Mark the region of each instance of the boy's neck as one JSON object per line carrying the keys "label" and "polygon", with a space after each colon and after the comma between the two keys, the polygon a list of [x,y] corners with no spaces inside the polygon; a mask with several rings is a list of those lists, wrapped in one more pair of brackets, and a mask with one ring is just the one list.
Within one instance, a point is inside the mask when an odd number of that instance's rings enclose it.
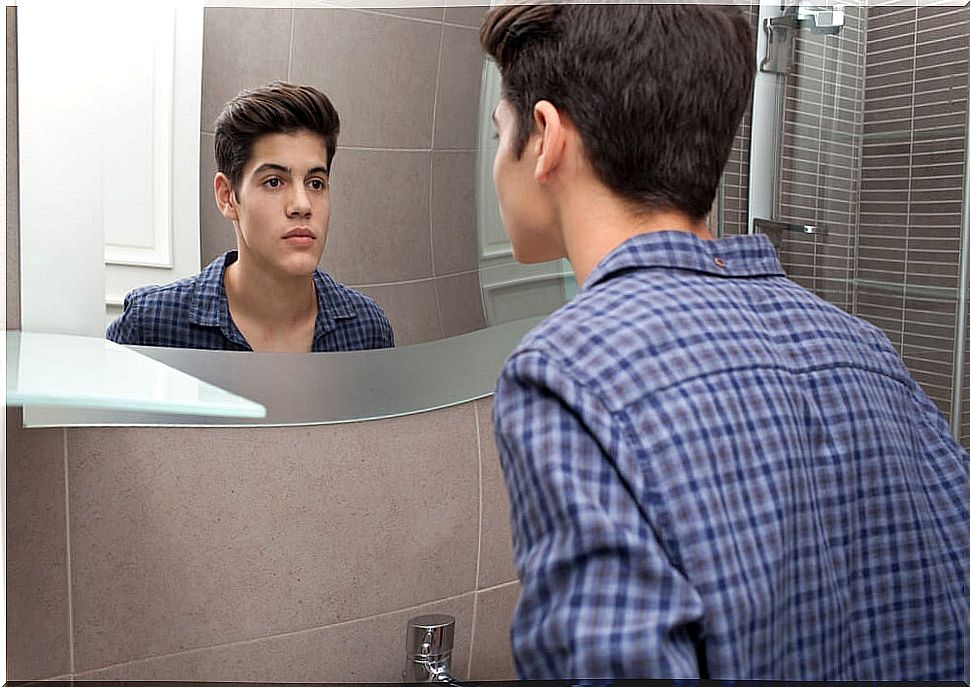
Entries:
{"label": "boy's neck", "polygon": [[240,251],[237,260],[225,268],[224,283],[232,317],[247,339],[269,337],[287,339],[290,333],[305,332],[308,324],[315,322],[317,311],[317,295],[312,275],[285,275],[263,267]]}
{"label": "boy's neck", "polygon": [[679,231],[692,234],[704,240],[713,240],[713,236],[703,220],[695,221],[685,214],[677,211],[662,211],[644,214],[638,212],[628,203],[602,188],[598,189],[587,187],[586,192],[566,194],[560,208],[561,228],[568,260],[572,265],[578,285],[582,285],[599,262],[628,239],[640,234],[664,231]]}

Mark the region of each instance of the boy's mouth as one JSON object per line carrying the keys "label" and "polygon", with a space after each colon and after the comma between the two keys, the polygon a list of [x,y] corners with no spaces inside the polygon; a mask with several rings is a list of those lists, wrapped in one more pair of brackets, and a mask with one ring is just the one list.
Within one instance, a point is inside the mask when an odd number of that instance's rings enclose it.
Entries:
{"label": "boy's mouth", "polygon": [[287,232],[283,237],[283,239],[314,239],[315,237],[312,231],[305,227],[296,227]]}
{"label": "boy's mouth", "polygon": [[282,236],[284,241],[292,246],[307,247],[313,245],[315,238],[314,232],[305,227],[295,227]]}

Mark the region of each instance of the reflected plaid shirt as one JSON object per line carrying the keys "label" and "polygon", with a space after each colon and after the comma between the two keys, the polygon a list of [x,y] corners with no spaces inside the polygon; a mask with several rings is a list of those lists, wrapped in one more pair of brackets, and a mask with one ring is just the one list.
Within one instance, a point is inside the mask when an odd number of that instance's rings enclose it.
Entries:
{"label": "reflected plaid shirt", "polygon": [[523,678],[684,677],[771,679],[967,679],[970,653],[970,457],[954,443],[947,423],[909,374],[891,344],[878,329],[817,298],[786,278],[766,236],[741,236],[709,242],[675,231],[634,236],[599,263],[577,296],[529,334],[505,364],[495,395],[495,430],[511,503],[515,561],[523,591],[513,619],[512,642],[517,669]]}
{"label": "reflected plaid shirt", "polygon": [[[121,344],[219,350],[235,350],[252,351],[251,347],[231,318],[223,280],[225,268],[237,259],[237,251],[229,251],[213,261],[197,275],[165,285],[140,287],[126,294],[123,314],[107,327],[106,338]],[[367,296],[337,282],[318,268],[313,274],[318,303],[312,352],[345,351],[394,347],[394,338],[390,323],[380,306]]]}

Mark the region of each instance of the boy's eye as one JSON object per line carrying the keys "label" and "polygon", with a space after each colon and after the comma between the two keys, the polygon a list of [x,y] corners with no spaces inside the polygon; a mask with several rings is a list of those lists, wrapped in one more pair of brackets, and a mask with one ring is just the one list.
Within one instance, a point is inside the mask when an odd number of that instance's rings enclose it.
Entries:
{"label": "boy's eye", "polygon": [[308,182],[309,186],[314,190],[324,190],[327,185],[325,181],[319,178],[315,178]]}
{"label": "boy's eye", "polygon": [[271,177],[264,181],[264,185],[268,186],[270,188],[277,188],[282,184],[281,180],[277,177]]}

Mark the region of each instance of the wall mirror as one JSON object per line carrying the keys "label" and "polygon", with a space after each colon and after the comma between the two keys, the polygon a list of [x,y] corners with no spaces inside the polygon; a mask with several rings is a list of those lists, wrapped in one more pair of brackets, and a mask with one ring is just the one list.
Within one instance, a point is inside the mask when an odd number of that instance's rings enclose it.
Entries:
{"label": "wall mirror", "polygon": [[[36,0],[16,8],[16,24],[6,35],[17,42],[22,330],[100,336],[120,311],[125,293],[138,285],[167,283],[195,273],[236,243],[232,227],[217,211],[211,187],[215,170],[212,125],[223,104],[241,90],[278,80],[315,85],[330,96],[341,117],[341,133],[333,165],[330,231],[320,268],[372,297],[388,312],[398,349],[368,354],[311,354],[300,356],[138,348],[144,353],[270,407],[269,424],[357,420],[423,410],[489,394],[501,362],[532,322],[563,304],[576,288],[565,261],[526,266],[516,265],[503,232],[491,180],[494,145],[489,115],[499,98],[500,79],[478,45],[478,28],[486,7],[451,2],[450,6],[377,7],[318,2],[213,4],[199,0],[170,0],[145,7],[110,1],[79,5]],[[26,424],[173,424],[173,418],[85,415],[28,409]],[[413,375],[425,365],[433,367],[428,375]],[[294,397],[314,400],[297,408]]]}
{"label": "wall mirror", "polygon": [[[48,12],[41,0],[17,8],[24,329],[99,335],[120,312],[124,294],[137,285],[166,283],[193,274],[236,243],[232,227],[219,213],[213,200],[213,123],[223,104],[241,90],[277,80],[314,85],[330,96],[343,120],[332,172],[332,207],[329,236],[320,266],[334,278],[373,297],[387,311],[399,346],[434,341],[549,312],[562,304],[575,286],[566,263],[517,266],[503,233],[491,181],[492,140],[489,114],[499,96],[499,77],[479,48],[477,31],[486,7],[339,7],[307,2],[257,6],[204,6],[200,0],[169,0],[143,11],[125,3],[105,2]],[[77,183],[54,199],[50,193],[51,170],[64,168]],[[69,92],[48,87],[64,82]]]}

